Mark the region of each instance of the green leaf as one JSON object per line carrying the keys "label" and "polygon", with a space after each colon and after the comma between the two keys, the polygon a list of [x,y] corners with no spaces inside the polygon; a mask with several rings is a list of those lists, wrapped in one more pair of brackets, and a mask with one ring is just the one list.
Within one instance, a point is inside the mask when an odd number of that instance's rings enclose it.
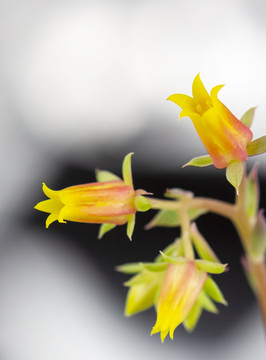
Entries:
{"label": "green leaf", "polygon": [[135,225],[135,214],[130,214],[132,215],[128,215],[127,231],[127,235],[131,241],[132,239],[132,237]]}
{"label": "green leaf", "polygon": [[101,239],[104,235],[105,234],[110,231],[117,226],[114,224],[109,224],[105,223],[101,225],[99,230],[98,239]]}
{"label": "green leaf", "polygon": [[161,250],[160,252],[165,262],[166,261],[167,263],[174,264],[179,264],[187,262],[186,258],[183,257],[171,256],[164,254]]}
{"label": "green leaf", "polygon": [[252,156],[261,154],[266,152],[266,135],[263,136],[254,140],[247,144],[247,152],[248,156]]}
{"label": "green leaf", "polygon": [[114,174],[108,171],[96,169],[95,173],[97,182],[103,182],[117,180],[121,180],[121,178],[120,178]]}
{"label": "green leaf", "polygon": [[227,303],[220,289],[214,280],[209,276],[208,276],[203,287],[204,291],[214,300],[219,303],[221,303],[225,305],[227,305]]}
{"label": "green leaf", "polygon": [[127,274],[134,274],[139,272],[143,270],[143,264],[139,262],[137,263],[129,263],[117,266],[116,269],[118,271]]}
{"label": "green leaf", "polygon": [[152,272],[156,272],[165,271],[167,267],[168,263],[166,262],[162,262],[158,263],[143,263],[143,267],[148,270]]}
{"label": "green leaf", "polygon": [[157,290],[159,285],[159,279],[155,277],[154,279],[149,282],[145,283],[141,283],[130,288],[127,295],[125,310],[125,316],[131,316],[139,312],[146,310],[154,305],[155,298],[157,294]]}
{"label": "green leaf", "polygon": [[238,161],[232,161],[228,166],[226,170],[226,177],[229,183],[235,187],[237,195],[238,195],[238,193],[239,187],[243,177],[245,167],[244,162]]}
{"label": "green leaf", "polygon": [[257,107],[253,107],[246,111],[246,113],[241,117],[240,121],[246,126],[250,128],[252,124],[254,115],[256,108]]}
{"label": "green leaf", "polygon": [[142,271],[134,276],[124,283],[124,286],[129,287],[137,285],[144,283],[148,283],[153,280],[155,275],[151,272],[147,270],[142,270]]}
{"label": "green leaf", "polygon": [[215,262],[204,260],[198,259],[200,260],[195,260],[195,263],[198,269],[202,270],[209,273],[215,274],[219,274],[224,272],[226,268],[227,264],[223,264]]}
{"label": "green leaf", "polygon": [[[177,211],[173,210],[160,210],[155,216],[145,227],[145,229],[151,229],[151,228],[160,226],[161,227],[175,227],[180,226],[181,223],[179,215]],[[203,209],[189,209],[188,214],[189,218],[191,221],[206,213],[207,211]]]}
{"label": "green leaf", "polygon": [[204,290],[202,290],[199,295],[198,298],[198,300],[200,304],[203,308],[204,309],[209,312],[217,314],[218,313],[218,309],[217,308],[213,302],[210,298],[206,293]]}
{"label": "green leaf", "polygon": [[[183,244],[182,239],[177,239],[177,240],[165,248],[162,253],[165,255],[170,256],[177,256],[175,257],[183,256],[184,252],[183,248]],[[155,258],[154,262],[160,262],[164,261],[164,259],[161,253]]]}
{"label": "green leaf", "polygon": [[198,301],[197,300],[194,304],[187,317],[183,322],[183,324],[185,328],[188,332],[192,332],[196,326],[202,313],[202,307]]}
{"label": "green leaf", "polygon": [[132,152],[125,156],[125,157],[123,161],[122,168],[123,179],[126,185],[131,186],[133,186],[132,174],[131,165],[131,158],[134,153]]}
{"label": "green leaf", "polygon": [[191,159],[190,161],[182,166],[183,168],[189,166],[201,167],[205,167],[208,166],[213,165],[213,162],[210,156],[208,155],[204,155],[206,156],[202,156]]}
{"label": "green leaf", "polygon": [[190,231],[193,243],[200,258],[210,261],[215,262],[220,262],[216,255],[209,245],[208,243],[198,230],[196,225],[194,222],[191,226],[191,231]]}

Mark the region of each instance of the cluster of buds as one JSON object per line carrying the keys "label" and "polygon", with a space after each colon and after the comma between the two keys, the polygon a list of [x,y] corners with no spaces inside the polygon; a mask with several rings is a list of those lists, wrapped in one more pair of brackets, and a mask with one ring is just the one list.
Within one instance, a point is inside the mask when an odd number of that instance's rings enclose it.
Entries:
{"label": "cluster of buds", "polygon": [[124,273],[135,275],[124,284],[129,287],[125,309],[125,315],[130,316],[154,306],[157,313],[157,320],[152,330],[151,335],[160,332],[162,343],[168,334],[173,339],[174,331],[182,322],[186,330],[191,331],[195,328],[203,310],[206,310],[213,313],[217,313],[218,311],[214,301],[225,305],[227,304],[221,291],[216,283],[213,279],[211,274],[219,274],[225,271],[227,265],[220,262],[204,238],[199,232],[194,222],[190,229],[190,234],[194,247],[200,258],[191,260],[185,257],[184,244],[182,238],[178,239],[161,252],[157,258],[151,263],[132,263],[119,266],[117,270]]}

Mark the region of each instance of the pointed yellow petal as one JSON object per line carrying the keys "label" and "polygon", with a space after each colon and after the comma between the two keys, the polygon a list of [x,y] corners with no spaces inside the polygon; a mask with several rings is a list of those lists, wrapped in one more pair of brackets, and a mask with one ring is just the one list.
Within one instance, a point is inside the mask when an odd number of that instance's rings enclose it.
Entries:
{"label": "pointed yellow petal", "polygon": [[209,105],[206,103],[210,103],[211,101],[210,95],[209,95],[202,82],[200,78],[199,73],[195,78],[193,82],[192,89],[193,97],[195,102],[200,105],[203,111],[205,112]]}
{"label": "pointed yellow petal", "polygon": [[60,211],[52,213],[47,217],[46,222],[46,227],[47,229],[50,225],[52,223],[57,220],[58,220],[59,212]]}
{"label": "pointed yellow petal", "polygon": [[192,113],[195,112],[195,103],[192,97],[186,95],[180,94],[174,94],[170,96],[166,99],[173,102],[183,109],[183,110],[180,114],[180,118],[186,116],[187,116],[188,113]]}
{"label": "pointed yellow petal", "polygon": [[41,184],[43,185],[43,191],[45,195],[49,198],[53,198],[56,199],[60,196],[58,194],[59,192],[60,191],[55,191],[48,188],[45,183]]}
{"label": "pointed yellow petal", "polygon": [[218,92],[224,87],[223,83],[222,85],[218,85],[213,88],[212,89],[210,93],[211,97],[211,98],[214,102],[217,98]]}
{"label": "pointed yellow petal", "polygon": [[48,199],[50,200],[45,200],[38,203],[34,208],[37,210],[45,212],[50,213],[56,212],[62,209],[63,205],[60,201],[53,199]]}
{"label": "pointed yellow petal", "polygon": [[[161,342],[163,343],[168,333],[168,330],[164,330],[166,331],[161,331]],[[173,337],[170,338],[173,340]]]}

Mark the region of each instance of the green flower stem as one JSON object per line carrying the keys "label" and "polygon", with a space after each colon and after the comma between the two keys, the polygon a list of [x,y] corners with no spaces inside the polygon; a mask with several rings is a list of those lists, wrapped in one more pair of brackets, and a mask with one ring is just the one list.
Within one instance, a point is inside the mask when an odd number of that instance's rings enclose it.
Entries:
{"label": "green flower stem", "polygon": [[265,330],[266,332],[266,268],[265,261],[263,257],[259,259],[259,260],[250,254],[251,240],[252,233],[254,224],[250,220],[245,210],[246,200],[246,170],[239,188],[239,195],[236,200],[236,216],[232,220],[237,230],[244,249],[250,266],[250,271],[254,279],[255,285],[255,294],[257,298],[261,311]]}
{"label": "green flower stem", "polygon": [[184,253],[186,258],[190,260],[194,260],[195,256],[194,257],[194,252],[191,240],[190,231],[190,220],[188,214],[186,210],[182,208],[178,212],[180,217],[181,223],[181,238],[183,242],[184,248]]}
{"label": "green flower stem", "polygon": [[153,198],[152,203],[151,209],[165,210],[166,209],[179,211],[184,208],[186,211],[190,209],[202,209],[219,214],[230,219],[234,219],[236,215],[236,209],[235,205],[224,202],[219,200],[211,199],[203,197],[199,197],[197,198],[187,199],[179,201],[170,200],[166,200]]}
{"label": "green flower stem", "polygon": [[251,263],[251,271],[255,279],[256,283],[256,295],[258,302],[260,306],[264,324],[265,331],[266,333],[266,267],[265,262],[255,263]]}

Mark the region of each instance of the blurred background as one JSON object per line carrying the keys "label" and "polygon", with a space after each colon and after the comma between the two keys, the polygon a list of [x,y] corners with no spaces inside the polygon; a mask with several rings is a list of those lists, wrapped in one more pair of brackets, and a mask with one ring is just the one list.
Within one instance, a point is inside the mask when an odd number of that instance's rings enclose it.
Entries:
{"label": "blurred background", "polygon": [[[255,138],[266,133],[266,66],[266,9],[264,0],[183,1],[64,0],[0,0],[0,151],[1,155],[0,330],[0,360],[83,360],[91,358],[142,359],[174,358],[179,359],[249,359],[254,356],[259,360],[265,357],[265,342],[260,314],[253,296],[249,289],[239,262],[242,251],[233,228],[229,222],[215,215],[203,216],[197,223],[223,262],[229,262],[230,271],[217,279],[229,304],[218,316],[204,313],[194,333],[188,336],[181,325],[176,331],[174,341],[167,340],[162,346],[158,335],[148,336],[156,320],[153,309],[127,320],[123,315],[126,290],[122,284],[128,278],[114,271],[116,265],[131,261],[150,261],[173,240],[177,233],[175,229],[142,230],[152,214],[138,214],[134,240],[131,244],[126,237],[124,227],[117,228],[101,240],[97,241],[98,225],[53,223],[48,230],[44,226],[46,215],[33,210],[34,205],[44,198],[41,189],[42,181],[53,189],[94,181],[94,168],[99,167],[120,174],[122,159],[129,151],[134,151],[133,170],[135,185],[162,197],[166,187],[181,187],[194,191],[196,195],[209,196],[233,201],[233,191],[224,178],[224,172],[213,168],[180,170],[182,165],[193,157],[206,153],[190,121],[186,118],[178,122],[179,108],[165,99],[176,92],[190,94],[192,81],[198,71],[208,90],[214,85],[226,83],[219,97],[238,118],[250,107],[258,105],[252,130]],[[260,171],[262,207],[266,206],[266,157],[262,155]]]}

